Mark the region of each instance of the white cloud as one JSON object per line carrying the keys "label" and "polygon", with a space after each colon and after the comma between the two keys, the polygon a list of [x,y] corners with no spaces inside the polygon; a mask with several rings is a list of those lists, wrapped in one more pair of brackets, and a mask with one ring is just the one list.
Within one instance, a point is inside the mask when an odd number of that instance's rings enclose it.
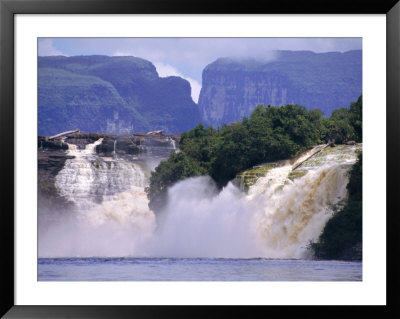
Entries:
{"label": "white cloud", "polygon": [[156,62],[152,64],[154,64],[160,77],[175,76],[182,76],[178,71],[177,69],[172,66],[168,64],[165,64],[161,62]]}
{"label": "white cloud", "polygon": [[189,81],[191,85],[191,92],[192,98],[196,104],[198,101],[201,89],[201,84],[197,81],[191,78],[184,78]]}
{"label": "white cloud", "polygon": [[128,56],[129,54],[119,51],[115,52],[111,55],[116,56]]}
{"label": "white cloud", "polygon": [[78,44],[82,47],[90,47],[93,52],[106,52],[111,55],[130,55],[143,58],[152,62],[157,61],[161,61],[166,65],[173,66],[189,77],[201,84],[202,78],[202,72],[206,66],[221,57],[230,57],[242,59],[253,58],[259,60],[269,60],[274,57],[272,51],[279,50],[308,50],[316,52],[341,51],[345,51],[362,48],[362,42],[361,38],[132,38],[114,39],[109,38],[105,39],[86,39]]}
{"label": "white cloud", "polygon": [[201,88],[201,84],[199,82],[192,78],[183,76],[176,68],[168,64],[167,64],[160,62],[155,62],[152,64],[154,64],[160,77],[177,76],[181,77],[185,79],[190,83],[191,87],[191,96],[195,103],[198,103],[199,96]]}
{"label": "white cloud", "polygon": [[38,55],[41,56],[46,56],[65,55],[63,53],[55,48],[51,39],[42,39],[44,40],[39,40],[38,47]]}

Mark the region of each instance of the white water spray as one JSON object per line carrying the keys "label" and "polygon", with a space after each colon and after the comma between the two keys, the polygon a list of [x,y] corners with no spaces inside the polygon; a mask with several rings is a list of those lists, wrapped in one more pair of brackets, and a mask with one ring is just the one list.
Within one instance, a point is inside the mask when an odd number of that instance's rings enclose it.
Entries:
{"label": "white water spray", "polygon": [[174,139],[172,138],[170,138],[170,140],[172,147],[173,150],[176,150],[176,144]]}
{"label": "white water spray", "polygon": [[[157,217],[157,228],[154,214],[149,210],[147,197],[144,189],[149,183],[146,165],[155,168],[147,163],[142,164],[114,158],[101,158],[95,155],[95,147],[100,144],[100,140],[81,150],[70,143],[68,153],[75,158],[66,161],[64,168],[56,177],[56,186],[60,194],[75,204],[76,208],[75,214],[66,218],[40,238],[39,249],[40,256],[136,256],[163,257],[213,257],[236,258],[264,257],[269,258],[304,258],[307,253],[306,247],[310,240],[315,240],[332,214],[332,206],[346,197],[347,172],[356,159],[356,150],[361,146],[328,148],[309,159],[317,148],[305,153],[293,163],[282,161],[272,168],[244,193],[230,182],[220,193],[209,177],[191,178],[178,183],[168,190],[168,206]],[[294,166],[299,174],[296,179],[290,178]]]}
{"label": "white water spray", "polygon": [[297,166],[315,152],[315,148],[304,154],[293,163],[281,162],[281,166],[271,169],[250,188],[247,195],[242,193],[231,182],[218,194],[210,179],[205,177],[192,178],[176,184],[169,191],[167,206],[160,221],[160,229],[153,247],[153,254],[158,256],[177,257],[214,257],[247,258],[255,257],[278,258],[307,258],[307,246],[310,241],[317,239],[327,221],[332,215],[332,207],[347,196],[346,186],[348,181],[347,171],[356,160],[355,148],[344,147],[333,151],[329,149],[315,157],[306,160],[301,166],[304,175],[292,181],[289,177],[293,167]]}
{"label": "white water spray", "polygon": [[117,140],[115,140],[114,143],[113,147],[113,151],[112,154],[115,155],[116,154],[116,150]]}
{"label": "white water spray", "polygon": [[85,149],[81,150],[75,145],[69,144],[67,154],[75,157],[66,161],[64,167],[55,178],[55,185],[60,195],[74,204],[75,208],[73,214],[60,217],[60,222],[54,225],[46,233],[41,235],[39,239],[39,256],[43,257],[50,256],[54,257],[67,256],[121,256],[132,255],[153,233],[155,226],[155,217],[148,207],[148,200],[144,188],[149,183],[141,166],[137,163],[114,158],[98,157],[95,152],[96,146],[101,144],[102,138],[94,143],[86,145]]}

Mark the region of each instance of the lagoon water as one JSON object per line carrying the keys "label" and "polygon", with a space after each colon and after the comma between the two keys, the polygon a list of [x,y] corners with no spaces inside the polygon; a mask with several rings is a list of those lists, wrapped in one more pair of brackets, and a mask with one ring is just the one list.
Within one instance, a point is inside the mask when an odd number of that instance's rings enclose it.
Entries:
{"label": "lagoon water", "polygon": [[38,263],[38,281],[45,281],[362,281],[362,262],[336,261],[297,259],[272,259],[258,258],[246,259],[202,258],[39,258]]}

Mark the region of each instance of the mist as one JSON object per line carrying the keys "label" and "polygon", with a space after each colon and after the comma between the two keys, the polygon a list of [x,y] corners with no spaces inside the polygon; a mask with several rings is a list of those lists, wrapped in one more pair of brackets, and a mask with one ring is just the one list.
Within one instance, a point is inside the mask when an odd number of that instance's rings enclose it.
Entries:
{"label": "mist", "polygon": [[252,225],[253,207],[243,201],[243,195],[237,187],[230,183],[219,193],[214,183],[210,177],[204,176],[188,179],[177,184],[168,190],[168,205],[160,214],[158,230],[151,248],[152,254],[156,256],[171,257],[200,257],[241,258],[259,256],[261,252],[259,248],[261,243],[257,243],[257,233]]}
{"label": "mist", "polygon": [[[68,160],[56,179],[58,190],[74,204],[73,208],[63,211],[52,211],[43,205],[39,206],[39,257],[125,257],[212,258],[305,258],[308,254],[307,245],[318,238],[324,226],[333,213],[333,207],[347,197],[348,170],[356,161],[355,148],[339,150],[314,159],[307,159],[322,146],[318,146],[299,157],[294,162],[282,161],[257,180],[245,193],[231,182],[220,191],[211,178],[207,176],[189,178],[179,182],[168,189],[166,206],[156,215],[149,208],[145,187],[149,182],[147,169],[154,166],[139,165],[120,160],[117,165],[88,165],[95,155],[93,153],[82,155],[83,150],[73,159]],[[297,163],[301,163],[304,175],[293,180],[288,177]],[[103,191],[99,202],[99,190],[105,189],[107,179],[110,185],[119,185],[121,190],[112,194]],[[67,173],[70,178],[64,178]]]}

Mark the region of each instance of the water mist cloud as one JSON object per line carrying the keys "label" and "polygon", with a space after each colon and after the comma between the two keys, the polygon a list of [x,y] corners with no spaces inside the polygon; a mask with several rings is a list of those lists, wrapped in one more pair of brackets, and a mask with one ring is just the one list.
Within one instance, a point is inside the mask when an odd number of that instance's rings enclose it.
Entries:
{"label": "water mist cloud", "polygon": [[151,251],[155,256],[172,257],[209,257],[234,258],[259,256],[260,252],[256,243],[256,233],[251,226],[252,208],[251,204],[246,205],[241,199],[243,195],[237,188],[230,183],[219,193],[210,177],[197,177],[182,181],[171,188],[168,193],[168,205],[162,213],[162,217],[159,223],[159,228]]}

